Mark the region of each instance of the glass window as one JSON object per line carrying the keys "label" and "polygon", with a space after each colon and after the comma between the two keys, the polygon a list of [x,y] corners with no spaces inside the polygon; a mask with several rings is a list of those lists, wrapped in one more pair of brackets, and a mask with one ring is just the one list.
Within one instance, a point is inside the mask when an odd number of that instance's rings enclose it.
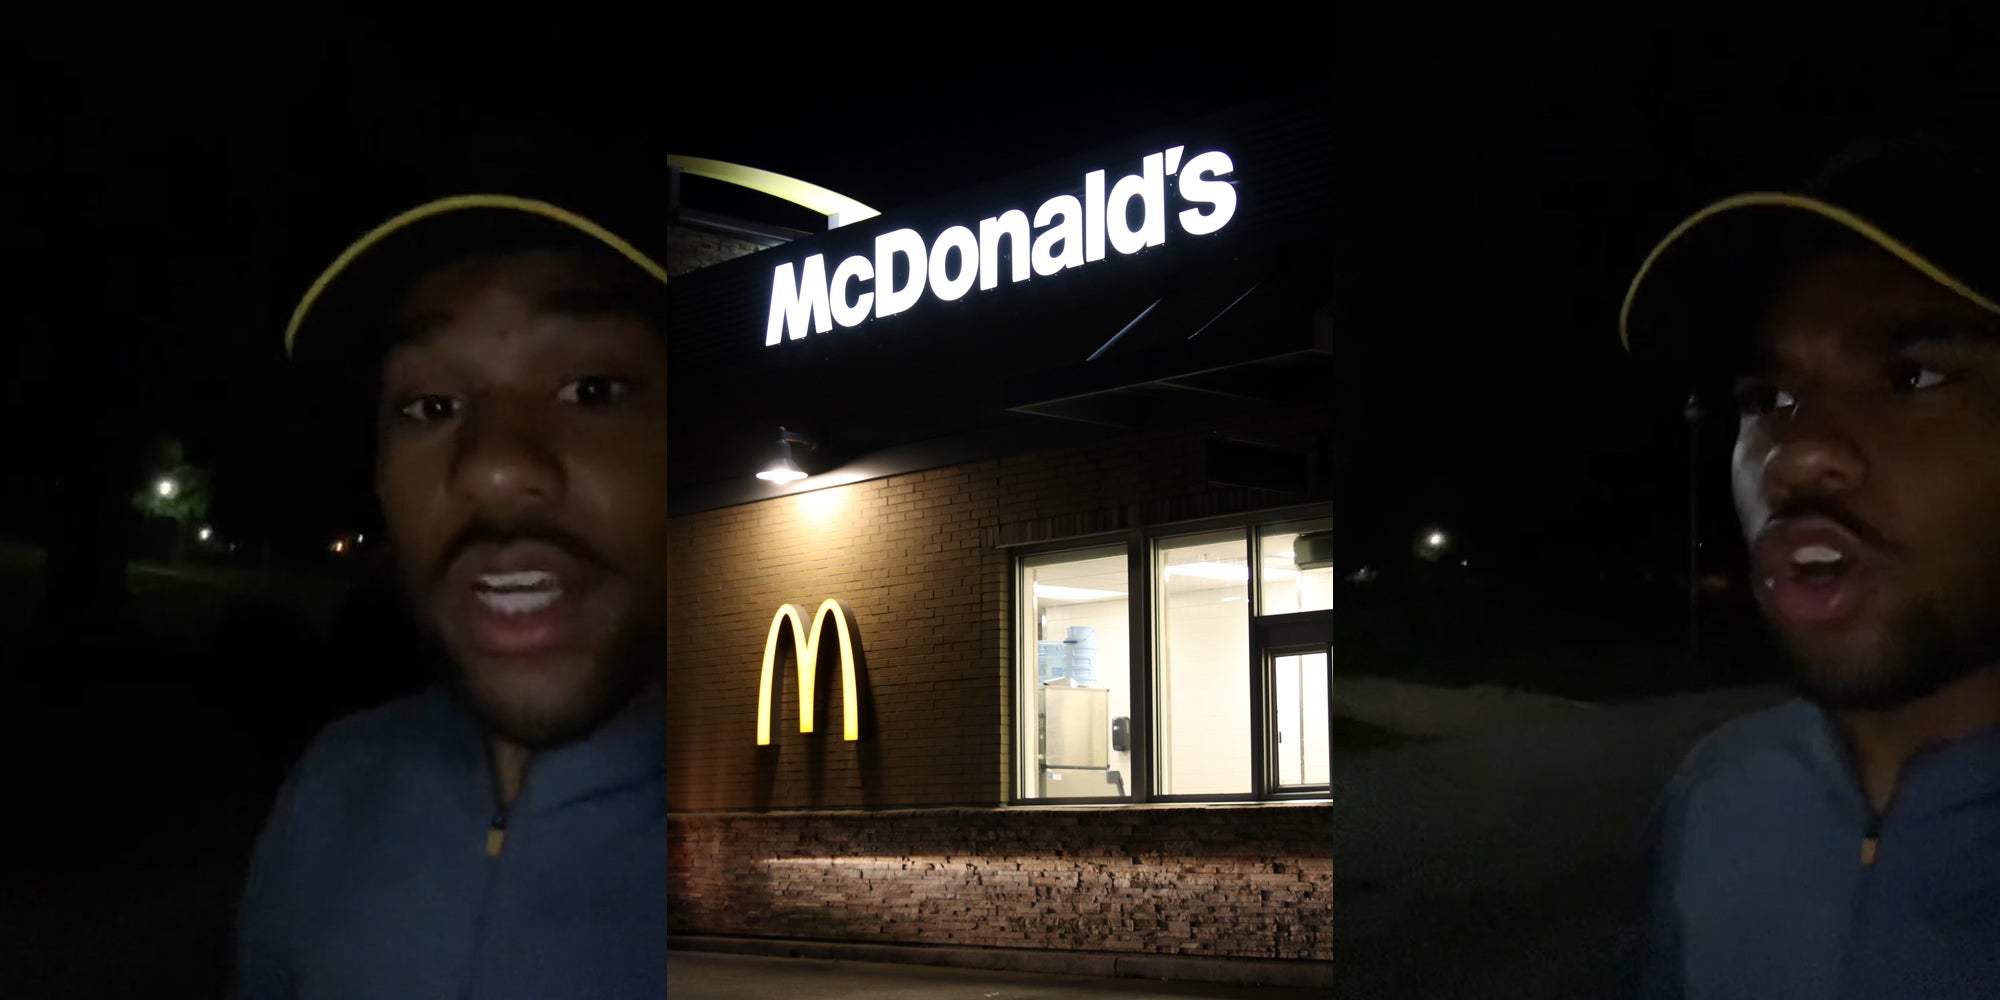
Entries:
{"label": "glass window", "polygon": [[1018,606],[1025,616],[1019,627],[1019,696],[1024,707],[1022,798],[1129,797],[1132,793],[1129,557],[1123,545],[1026,557],[1020,562]]}
{"label": "glass window", "polygon": [[1157,786],[1163,795],[1251,793],[1253,743],[1250,706],[1249,559],[1247,531],[1236,530],[1161,540],[1156,546],[1154,565],[1157,733]]}
{"label": "glass window", "polygon": [[1279,788],[1330,785],[1329,705],[1330,655],[1323,650],[1273,654],[1272,659],[1272,690],[1274,714],[1275,751]]}
{"label": "glass window", "polygon": [[1333,567],[1331,549],[1331,523],[1330,519],[1260,527],[1257,534],[1261,570],[1259,575],[1260,601],[1258,614],[1267,616],[1332,609],[1333,603]]}
{"label": "glass window", "polygon": [[[1330,711],[1332,608],[1331,518],[1300,511],[1180,535],[1148,536],[1143,551],[1126,542],[1020,556],[1016,563],[1017,799],[1023,801],[1236,797],[1256,799],[1321,796],[1330,786]],[[1134,620],[1148,631],[1131,633]]]}

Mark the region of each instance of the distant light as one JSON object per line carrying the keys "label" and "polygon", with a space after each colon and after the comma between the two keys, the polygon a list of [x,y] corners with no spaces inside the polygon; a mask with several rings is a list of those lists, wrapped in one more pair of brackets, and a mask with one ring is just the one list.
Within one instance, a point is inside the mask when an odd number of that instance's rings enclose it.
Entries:
{"label": "distant light", "polygon": [[365,540],[365,536],[361,534],[357,533],[355,540],[356,544],[362,544]]}
{"label": "distant light", "polygon": [[1469,567],[1469,560],[1461,560],[1461,567]]}
{"label": "distant light", "polygon": [[1434,562],[1439,560],[1449,548],[1451,539],[1443,529],[1433,527],[1418,535],[1414,548],[1417,555],[1424,560]]}
{"label": "distant light", "polygon": [[335,553],[343,553],[346,549],[346,544],[344,540],[335,540],[331,546],[331,551]]}
{"label": "distant light", "polygon": [[170,478],[162,478],[155,485],[156,493],[163,498],[172,498],[178,490],[178,485]]}
{"label": "distant light", "polygon": [[198,531],[198,540],[205,542],[211,540],[213,533],[211,527],[203,526]]}

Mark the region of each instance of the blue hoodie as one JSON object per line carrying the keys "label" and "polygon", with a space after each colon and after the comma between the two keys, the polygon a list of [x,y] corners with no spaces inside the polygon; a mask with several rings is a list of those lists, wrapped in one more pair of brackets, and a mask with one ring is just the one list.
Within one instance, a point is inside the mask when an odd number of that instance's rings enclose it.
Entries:
{"label": "blue hoodie", "polygon": [[523,789],[509,810],[499,811],[483,729],[459,698],[440,688],[332,724],[318,737],[288,777],[254,853],[238,919],[235,995],[239,1000],[551,1000],[568,997],[657,999],[665,994],[667,914],[664,714],[651,704],[610,723],[585,740],[531,757]]}
{"label": "blue hoodie", "polygon": [[1893,803],[1877,821],[1866,802],[1835,724],[1823,711],[1799,700],[1734,721],[1698,744],[1672,781],[1652,821],[1653,884],[1641,994],[1648,998],[1806,1000],[1841,998],[2000,999],[2000,729],[1929,749],[1904,766]]}

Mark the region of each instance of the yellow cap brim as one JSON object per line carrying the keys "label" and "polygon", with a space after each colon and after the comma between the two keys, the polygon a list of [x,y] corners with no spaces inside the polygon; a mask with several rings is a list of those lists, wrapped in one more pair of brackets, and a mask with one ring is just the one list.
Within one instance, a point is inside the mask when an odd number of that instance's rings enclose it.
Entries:
{"label": "yellow cap brim", "polygon": [[1632,327],[1635,305],[1643,289],[1658,270],[1661,261],[1672,251],[1682,246],[1690,233],[1724,215],[1751,208],[1775,208],[1807,213],[1843,228],[1869,241],[1929,278],[1991,312],[2000,314],[2000,306],[1908,245],[1867,220],[1838,205],[1806,195],[1777,192],[1752,192],[1726,198],[1700,209],[1672,229],[1646,257],[1628,287],[1619,315],[1619,333],[1622,346],[1629,352],[1633,346]]}
{"label": "yellow cap brim", "polygon": [[664,284],[668,282],[668,273],[662,265],[618,235],[589,219],[548,202],[503,194],[468,194],[435,199],[400,214],[376,227],[344,250],[315,280],[295,307],[285,334],[286,357],[293,356],[298,336],[315,306],[341,276],[349,271],[363,256],[395,234],[429,220],[459,212],[475,210],[513,211],[558,223],[596,239]]}

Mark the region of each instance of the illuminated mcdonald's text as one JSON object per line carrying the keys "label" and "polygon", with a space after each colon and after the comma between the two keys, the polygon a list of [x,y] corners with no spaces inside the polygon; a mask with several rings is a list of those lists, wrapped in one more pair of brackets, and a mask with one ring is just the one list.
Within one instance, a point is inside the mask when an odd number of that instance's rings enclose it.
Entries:
{"label": "illuminated mcdonald's text", "polygon": [[801,733],[814,733],[815,717],[816,666],[827,623],[832,622],[839,652],[844,741],[859,740],[859,706],[857,694],[855,644],[851,610],[841,600],[829,598],[818,607],[808,631],[799,608],[789,603],[780,607],[769,626],[764,650],[758,700],[757,745],[770,745],[773,713],[773,688],[780,640],[789,625],[797,661]]}
{"label": "illuminated mcdonald's text", "polygon": [[[1198,237],[1219,231],[1235,216],[1238,192],[1229,178],[1236,168],[1228,153],[1215,149],[1184,158],[1185,145],[1142,156],[1140,171],[1108,184],[1106,170],[1089,171],[1083,179],[1082,198],[1070,192],[1047,198],[1032,214],[1013,208],[970,225],[950,225],[928,241],[916,230],[905,228],[881,233],[874,238],[873,254],[848,256],[830,270],[824,253],[775,267],[764,343],[770,347],[897,314],[915,307],[927,291],[939,301],[956,301],[974,290],[996,289],[1004,272],[1009,283],[1019,283],[1104,259],[1108,250],[1124,256],[1162,245],[1168,240],[1168,177],[1176,178],[1170,191],[1185,208],[1170,214],[1182,233]],[[896,284],[898,258],[906,264],[904,283]]]}

